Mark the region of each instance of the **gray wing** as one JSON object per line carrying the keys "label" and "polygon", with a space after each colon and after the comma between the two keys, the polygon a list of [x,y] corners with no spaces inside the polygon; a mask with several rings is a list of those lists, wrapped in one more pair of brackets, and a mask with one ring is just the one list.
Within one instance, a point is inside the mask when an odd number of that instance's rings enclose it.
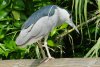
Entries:
{"label": "gray wing", "polygon": [[[55,10],[57,7],[56,5],[51,5],[43,7],[31,15],[27,21],[23,24],[22,29],[27,29],[32,23],[34,25],[39,19],[45,16],[51,16],[54,14]],[[51,11],[49,10],[52,9]],[[49,11],[50,11],[50,12],[49,13]],[[50,15],[48,15],[48,14],[49,14]]]}
{"label": "gray wing", "polygon": [[[47,21],[48,23],[48,18],[46,18],[52,16],[55,12],[55,6],[53,7],[51,6],[47,6],[45,7],[44,7],[31,15],[27,21],[25,22],[19,35],[16,40],[17,45],[23,45],[29,43],[27,44],[31,44],[42,38],[49,32],[51,28],[47,26],[49,25],[48,24]],[[53,8],[51,10],[48,16],[48,13],[49,11],[51,7]]]}
{"label": "gray wing", "polygon": [[[36,42],[45,36],[45,35],[47,35],[51,29],[52,27],[49,27],[49,24],[47,23],[48,22],[48,17],[47,16],[40,19],[39,19],[39,21],[37,21],[37,23],[34,24],[33,28],[32,25],[26,29],[23,29],[21,31],[15,42],[16,41],[17,45],[33,44],[32,43]],[[44,22],[44,25],[43,22]],[[31,28],[32,27],[32,28]]]}

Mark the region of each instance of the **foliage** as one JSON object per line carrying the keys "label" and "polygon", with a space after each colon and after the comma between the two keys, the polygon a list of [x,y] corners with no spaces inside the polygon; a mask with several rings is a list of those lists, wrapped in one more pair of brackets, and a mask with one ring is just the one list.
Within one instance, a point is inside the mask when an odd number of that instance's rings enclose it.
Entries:
{"label": "foliage", "polygon": [[86,55],[86,56],[83,57],[89,57],[87,56],[94,57],[98,57],[99,53],[100,45],[100,37],[97,42],[89,51]]}
{"label": "foliage", "polygon": [[[15,40],[19,33],[21,29],[22,24],[23,24],[32,13],[44,6],[54,4],[66,9],[69,11],[71,11],[71,13],[73,17],[73,21],[77,26],[80,32],[80,34],[76,33],[76,31],[66,24],[60,25],[62,26],[57,27],[53,30],[52,31],[49,36],[48,41],[48,45],[51,53],[53,57],[84,57],[85,55],[88,57],[88,56],[93,57],[98,57],[99,55],[99,51],[100,47],[96,47],[96,49],[92,46],[99,46],[98,42],[97,41],[100,35],[100,0],[62,0],[64,1],[60,0],[0,0],[0,58],[5,59],[11,59],[28,58],[42,58],[40,50],[37,45],[34,45],[38,43],[36,43],[30,46],[28,46],[25,48],[21,48],[17,46],[16,45]],[[93,54],[86,53],[89,51],[93,52]],[[93,49],[92,51],[90,50]]]}

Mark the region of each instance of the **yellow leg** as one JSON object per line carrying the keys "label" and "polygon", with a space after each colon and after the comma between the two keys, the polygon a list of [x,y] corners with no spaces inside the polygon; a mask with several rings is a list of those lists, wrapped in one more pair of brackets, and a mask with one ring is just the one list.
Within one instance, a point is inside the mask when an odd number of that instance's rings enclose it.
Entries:
{"label": "yellow leg", "polygon": [[45,47],[47,54],[48,58],[52,58],[48,48],[47,43],[48,36],[46,36],[44,40],[44,45],[43,46]]}
{"label": "yellow leg", "polygon": [[46,57],[45,53],[42,47],[42,45],[40,41],[37,42],[42,54],[43,59],[47,58]]}

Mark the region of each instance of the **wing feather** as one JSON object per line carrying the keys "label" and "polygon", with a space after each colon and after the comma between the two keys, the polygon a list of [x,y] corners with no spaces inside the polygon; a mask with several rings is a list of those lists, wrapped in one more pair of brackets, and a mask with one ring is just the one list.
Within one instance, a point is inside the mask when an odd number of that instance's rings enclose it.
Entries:
{"label": "wing feather", "polygon": [[[56,26],[57,20],[57,16],[53,17],[55,18],[49,18],[52,17],[54,14],[55,10],[53,8],[54,7],[49,8],[49,12],[47,13],[44,12],[45,10],[45,8],[41,10],[44,10],[43,12],[45,13],[43,13],[39,12],[41,13],[36,13],[31,16],[25,23],[23,26],[21,31],[19,35],[16,40],[17,45],[31,44],[38,41],[39,40],[45,36],[50,32],[53,27],[51,26]],[[42,18],[38,18],[38,20],[34,17],[36,16],[40,17]],[[40,14],[41,14],[41,16],[37,16]],[[55,15],[57,15],[56,13]]]}
{"label": "wing feather", "polygon": [[[23,24],[22,29],[27,29],[32,23],[34,25],[39,19],[45,16],[51,16],[54,15],[55,11],[55,9],[58,7],[55,5],[51,5],[43,7],[31,15],[27,21]],[[48,14],[49,14],[50,15],[48,15]]]}

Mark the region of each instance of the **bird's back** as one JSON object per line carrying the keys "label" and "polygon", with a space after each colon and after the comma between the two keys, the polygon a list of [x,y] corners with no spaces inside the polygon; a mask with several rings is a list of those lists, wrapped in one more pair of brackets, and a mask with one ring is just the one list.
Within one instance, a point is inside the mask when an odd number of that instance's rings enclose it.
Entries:
{"label": "bird's back", "polygon": [[56,5],[51,5],[43,7],[31,15],[27,21],[23,24],[22,29],[27,29],[30,25],[34,24],[33,25],[41,18],[45,16],[52,16],[54,14],[55,10],[57,7]]}

